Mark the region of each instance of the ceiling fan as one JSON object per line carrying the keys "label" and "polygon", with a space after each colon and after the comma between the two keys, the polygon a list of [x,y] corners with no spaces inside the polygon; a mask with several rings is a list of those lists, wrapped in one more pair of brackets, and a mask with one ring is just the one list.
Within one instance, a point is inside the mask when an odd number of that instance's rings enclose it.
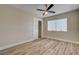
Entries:
{"label": "ceiling fan", "polygon": [[37,11],[44,11],[43,15],[49,14],[48,13],[48,12],[51,13],[55,13],[55,11],[48,11],[55,5],[51,4],[47,7],[47,4],[45,4],[46,10],[41,9],[37,9]]}

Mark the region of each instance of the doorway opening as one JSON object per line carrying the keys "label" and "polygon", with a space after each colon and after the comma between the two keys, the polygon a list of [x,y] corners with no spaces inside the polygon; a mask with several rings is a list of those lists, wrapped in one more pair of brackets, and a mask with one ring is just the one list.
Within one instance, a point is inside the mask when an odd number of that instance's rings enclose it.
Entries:
{"label": "doorway opening", "polygon": [[42,33],[42,21],[38,21],[38,38],[42,38],[42,35],[41,37]]}

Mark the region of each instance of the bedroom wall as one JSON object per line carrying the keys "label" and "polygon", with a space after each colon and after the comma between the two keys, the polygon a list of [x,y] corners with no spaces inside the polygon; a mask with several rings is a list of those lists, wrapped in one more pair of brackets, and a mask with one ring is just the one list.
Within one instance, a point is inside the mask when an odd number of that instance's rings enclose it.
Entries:
{"label": "bedroom wall", "polygon": [[16,8],[9,5],[0,5],[0,49],[8,48],[8,47],[16,45],[22,42],[22,43],[25,42],[34,40],[36,38],[32,37],[35,35],[32,33],[36,33],[34,32],[33,31],[33,26],[34,22],[33,24],[34,20],[34,16],[32,16],[32,15],[21,10]]}
{"label": "bedroom wall", "polygon": [[[47,37],[56,39],[70,41],[79,42],[79,37],[78,33],[79,33],[78,27],[79,23],[79,18],[77,17],[79,17],[77,13],[78,13],[78,10],[74,11],[73,11],[61,14],[49,17],[43,19],[43,37]],[[58,32],[54,31],[56,32],[52,31],[47,31],[47,21],[61,18],[65,18],[66,16],[68,20],[67,23],[68,28],[67,26],[68,30],[67,32]]]}
{"label": "bedroom wall", "polygon": [[[39,31],[38,25],[38,21],[42,21],[43,23],[43,20],[39,18],[35,17],[34,17],[33,21],[34,19],[33,24],[33,37],[34,39],[38,39],[38,29]],[[42,33],[42,32],[41,31],[41,33]]]}

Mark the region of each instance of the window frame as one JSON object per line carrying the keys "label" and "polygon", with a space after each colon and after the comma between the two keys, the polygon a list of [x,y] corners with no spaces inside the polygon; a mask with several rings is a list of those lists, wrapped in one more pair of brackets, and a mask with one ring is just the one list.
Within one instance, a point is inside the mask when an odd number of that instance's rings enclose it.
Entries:
{"label": "window frame", "polygon": [[[68,30],[68,19],[69,18],[66,17],[62,18],[50,20],[47,21],[47,31],[52,32],[50,31],[57,32],[67,32]],[[53,21],[57,20],[55,21],[60,20],[64,20],[62,19],[66,19],[66,30],[57,31],[56,27],[57,28],[56,23],[55,25],[55,30],[50,30],[52,31],[48,30],[48,25],[49,27],[48,23],[49,21]],[[62,28],[61,27],[61,29],[62,29]]]}

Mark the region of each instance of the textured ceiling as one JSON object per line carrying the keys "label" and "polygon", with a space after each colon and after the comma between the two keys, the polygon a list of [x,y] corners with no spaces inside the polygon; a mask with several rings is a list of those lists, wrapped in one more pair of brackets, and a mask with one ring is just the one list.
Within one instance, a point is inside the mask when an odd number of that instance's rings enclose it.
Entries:
{"label": "textured ceiling", "polygon": [[[37,17],[42,18],[55,15],[60,14],[66,12],[73,11],[71,10],[79,9],[79,4],[55,4],[53,5],[55,6],[50,9],[51,11],[55,11],[56,13],[55,14],[51,13],[47,13],[49,14],[45,16],[42,16],[42,13],[44,12],[35,10],[39,8],[41,9],[45,9],[45,5],[43,4],[13,4],[15,5],[10,5],[20,9],[30,13],[31,14]],[[48,6],[49,6],[49,5],[48,4]]]}

